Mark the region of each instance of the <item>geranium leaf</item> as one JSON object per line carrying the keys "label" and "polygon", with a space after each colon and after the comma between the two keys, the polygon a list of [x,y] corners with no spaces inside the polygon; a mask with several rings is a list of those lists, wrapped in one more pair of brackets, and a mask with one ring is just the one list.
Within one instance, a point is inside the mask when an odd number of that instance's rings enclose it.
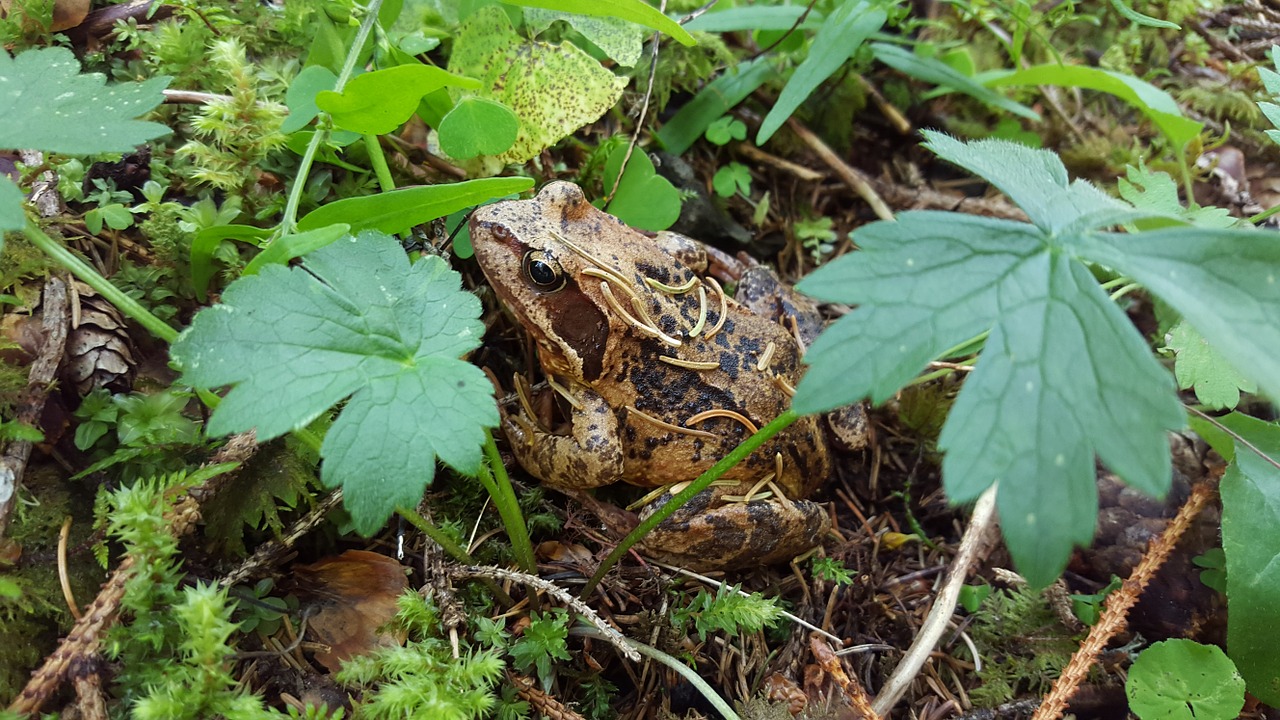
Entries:
{"label": "geranium leaf", "polygon": [[160,105],[169,77],[158,77],[139,83],[120,83],[107,87],[103,75],[95,73],[80,74],[80,63],[69,50],[60,46],[24,51],[14,57],[0,50],[0,106],[7,109],[0,126],[0,148],[31,149],[70,154],[87,154],[131,151],[138,145],[171,133],[170,129],[162,124],[133,119]]}
{"label": "geranium leaf", "polygon": [[[1111,265],[1127,273],[1135,263],[1117,250],[1151,233],[1119,237],[1097,232],[1094,227],[1148,215],[1108,198],[1086,183],[1071,182],[1054,154],[994,140],[967,144],[930,134],[932,148],[976,171],[1020,201],[1035,225],[948,213],[913,212],[859,229],[853,237],[862,249],[822,267],[797,286],[809,295],[859,306],[815,341],[805,360],[813,365],[797,389],[793,406],[802,413],[826,410],[868,396],[879,402],[889,397],[944,351],[990,330],[975,370],[965,383],[940,436],[944,485],[953,501],[971,501],[994,482],[1000,482],[998,504],[1008,544],[1020,571],[1034,584],[1047,584],[1063,569],[1073,544],[1090,541],[1097,513],[1093,458],[1098,456],[1131,485],[1157,495],[1168,486],[1170,462],[1164,432],[1183,423],[1173,384],[1127,318],[1101,290],[1084,261],[1097,261],[1105,249],[1113,254]],[[1233,232],[1237,243],[1252,233]]]}
{"label": "geranium leaf", "polygon": [[467,475],[479,469],[484,430],[499,422],[491,386],[480,369],[458,358],[478,345],[483,332],[478,299],[460,289],[460,278],[439,257],[426,257],[413,266],[394,237],[370,231],[332,243],[307,256],[301,267],[265,266],[258,275],[241,278],[226,288],[222,303],[202,311],[170,350],[182,369],[184,381],[198,387],[232,386],[210,420],[207,431],[216,435],[253,429],[261,441],[304,426],[338,402],[347,401],[321,447],[324,485],[345,488],[345,502],[359,531],[369,534],[377,530],[397,506],[416,504],[433,477],[436,459]]}

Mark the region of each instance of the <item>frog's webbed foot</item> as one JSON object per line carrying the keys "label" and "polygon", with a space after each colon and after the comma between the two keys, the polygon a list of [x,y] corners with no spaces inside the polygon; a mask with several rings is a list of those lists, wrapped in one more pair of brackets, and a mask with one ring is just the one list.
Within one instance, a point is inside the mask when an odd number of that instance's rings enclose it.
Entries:
{"label": "frog's webbed foot", "polygon": [[[724,496],[742,492],[741,488],[724,488],[712,487],[698,494],[645,537],[639,545],[645,552],[662,561],[694,570],[730,569],[771,564],[787,560],[820,543],[830,526],[830,519],[822,506],[812,502],[775,496],[743,502],[726,500]],[[665,493],[641,513],[645,518],[670,498],[670,493]]]}
{"label": "frog's webbed foot", "polygon": [[618,438],[619,426],[616,414],[597,393],[585,388],[576,388],[571,399],[574,405],[571,434],[566,435],[554,434],[529,415],[529,404],[522,402],[520,409],[503,417],[503,430],[520,465],[551,487],[585,489],[615,483],[623,473],[623,454]]}

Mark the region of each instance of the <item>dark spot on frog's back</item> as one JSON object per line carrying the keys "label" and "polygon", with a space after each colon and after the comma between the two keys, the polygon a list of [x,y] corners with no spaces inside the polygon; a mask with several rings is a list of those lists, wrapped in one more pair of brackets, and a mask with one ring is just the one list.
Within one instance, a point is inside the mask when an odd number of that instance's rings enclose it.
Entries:
{"label": "dark spot on frog's back", "polygon": [[637,271],[644,276],[665,284],[672,284],[670,281],[670,275],[667,269],[663,267],[659,267],[645,262],[637,262],[635,265]]}
{"label": "dark spot on frog's back", "polygon": [[731,380],[736,380],[739,372],[739,367],[738,356],[730,352],[723,352],[719,354],[720,369],[728,375]]}
{"label": "dark spot on frog's back", "polygon": [[761,342],[758,338],[744,337],[740,337],[734,349],[740,354],[743,355],[761,352],[762,348]]}

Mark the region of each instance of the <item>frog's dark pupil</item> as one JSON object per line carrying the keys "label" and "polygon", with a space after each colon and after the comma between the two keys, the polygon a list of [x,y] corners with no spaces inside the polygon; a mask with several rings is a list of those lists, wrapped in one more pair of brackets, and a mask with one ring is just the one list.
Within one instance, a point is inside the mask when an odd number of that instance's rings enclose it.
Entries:
{"label": "frog's dark pupil", "polygon": [[556,280],[555,272],[548,264],[540,260],[533,260],[529,266],[529,273],[532,280],[539,285],[548,285],[553,284]]}
{"label": "frog's dark pupil", "polygon": [[563,279],[559,268],[554,264],[537,256],[541,254],[532,252],[526,255],[524,265],[525,274],[534,285],[543,289],[559,289],[563,284]]}

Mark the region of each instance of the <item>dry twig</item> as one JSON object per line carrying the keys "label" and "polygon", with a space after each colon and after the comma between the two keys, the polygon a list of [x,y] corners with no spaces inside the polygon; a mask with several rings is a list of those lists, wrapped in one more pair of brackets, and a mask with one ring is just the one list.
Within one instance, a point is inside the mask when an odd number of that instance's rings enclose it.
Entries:
{"label": "dry twig", "polygon": [[876,698],[873,708],[879,717],[887,715],[919,672],[944,632],[958,601],[960,590],[973,563],[980,557],[984,556],[989,545],[989,536],[996,525],[995,500],[997,488],[994,484],[980,496],[974,508],[969,525],[961,541],[960,547],[951,564],[946,581],[918,634],[902,660]]}
{"label": "dry twig", "polygon": [[1103,613],[1061,674],[1051,691],[1033,716],[1031,720],[1055,720],[1061,716],[1069,700],[1111,638],[1124,627],[1130,610],[1154,575],[1165,562],[1189,526],[1216,493],[1208,483],[1193,486],[1190,497],[1160,535],[1152,541],[1143,557],[1120,588],[1108,596]]}
{"label": "dry twig", "polygon": [[[105,631],[115,623],[126,585],[135,562],[131,556],[125,558],[113,573],[97,596],[58,647],[33,674],[30,680],[8,709],[20,715],[34,715],[58,690],[69,675],[80,676],[75,670],[83,667],[97,656],[100,642]],[[165,513],[165,520],[176,538],[191,532],[201,518],[199,505],[223,485],[227,474],[211,478],[201,486],[193,487]],[[251,433],[234,438],[218,453],[210,464],[229,462],[243,462],[257,446]]]}
{"label": "dry twig", "polygon": [[541,691],[532,679],[523,675],[518,675],[508,672],[507,676],[508,680],[515,689],[518,697],[528,703],[539,715],[555,720],[585,720],[582,715],[578,714],[555,698]]}
{"label": "dry twig", "polygon": [[836,174],[845,183],[868,204],[881,220],[893,220],[893,212],[878,195],[871,182],[862,172],[845,162],[842,158],[815,134],[802,124],[792,118],[787,121],[792,131],[822,159]]}
{"label": "dry twig", "polygon": [[623,635],[606,622],[597,613],[571,593],[549,581],[527,574],[495,567],[468,566],[456,568],[451,572],[458,577],[473,577],[512,581],[522,583],[543,591],[565,604],[571,607],[599,631],[602,637],[615,647],[627,658],[635,662],[641,661],[640,654],[629,645]]}
{"label": "dry twig", "polygon": [[839,685],[860,717],[866,720],[879,720],[882,716],[877,713],[865,691],[857,680],[849,677],[845,672],[839,658],[832,647],[815,634],[810,636],[810,648],[818,664],[835,683]]}
{"label": "dry twig", "polygon": [[[29,369],[28,382],[17,404],[16,422],[37,428],[48,398],[48,394],[64,355],[70,321],[66,282],[56,277],[49,277],[44,287],[42,303],[42,327],[44,341],[38,356]],[[31,441],[19,440],[11,443],[0,455],[0,539],[4,536],[33,445]]]}

